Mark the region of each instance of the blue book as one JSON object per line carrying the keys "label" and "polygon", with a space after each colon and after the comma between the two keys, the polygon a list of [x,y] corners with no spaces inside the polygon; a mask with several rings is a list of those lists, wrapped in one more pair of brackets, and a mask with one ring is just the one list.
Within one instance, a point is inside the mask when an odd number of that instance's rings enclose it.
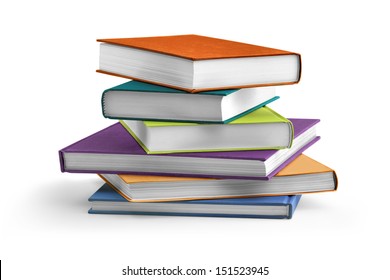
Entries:
{"label": "blue book", "polygon": [[228,123],[242,116],[268,104],[273,101],[279,98],[275,93],[275,87],[265,87],[219,90],[208,91],[197,93],[190,93],[185,91],[152,84],[136,81],[130,81],[106,90],[102,93],[102,112],[104,117],[112,119],[131,120],[156,120],[182,122],[219,123]]}
{"label": "blue book", "polygon": [[302,195],[280,196],[274,196],[247,198],[236,198],[208,200],[195,200],[168,202],[129,202],[107,184],[105,184],[89,198],[91,205],[89,212],[91,214],[118,214],[141,215],[156,215],[179,216],[225,217],[246,218],[291,219]]}

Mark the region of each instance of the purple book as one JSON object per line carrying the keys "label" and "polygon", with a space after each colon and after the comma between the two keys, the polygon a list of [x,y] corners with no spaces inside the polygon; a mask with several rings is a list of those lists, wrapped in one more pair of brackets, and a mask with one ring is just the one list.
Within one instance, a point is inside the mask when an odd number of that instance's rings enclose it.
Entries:
{"label": "purple book", "polygon": [[320,139],[316,134],[315,127],[319,119],[290,119],[294,127],[294,139],[292,147],[288,149],[272,150],[210,152],[155,154],[147,154],[137,142],[123,127],[120,123],[116,123],[69,146],[59,151],[60,163],[62,172],[83,173],[118,173],[179,176],[239,179],[252,179],[267,180],[271,178],[301,153]]}

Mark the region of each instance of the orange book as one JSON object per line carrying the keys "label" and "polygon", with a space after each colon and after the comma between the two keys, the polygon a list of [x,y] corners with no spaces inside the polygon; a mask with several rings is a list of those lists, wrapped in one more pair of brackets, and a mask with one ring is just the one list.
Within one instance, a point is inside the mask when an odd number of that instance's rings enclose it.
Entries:
{"label": "orange book", "polygon": [[301,56],[297,53],[244,43],[196,35],[177,35],[175,36],[143,37],[135,38],[97,39],[100,44],[100,61],[98,72],[152,83],[194,92],[219,89],[291,84],[299,82],[301,72]]}
{"label": "orange book", "polygon": [[309,193],[313,193],[329,191],[335,191],[338,185],[336,172],[332,169],[304,155],[300,155],[270,180],[266,181],[258,180],[226,179],[195,178],[189,177],[153,176],[137,175],[123,174],[125,175],[107,174],[99,174],[100,177],[129,201],[140,202],[175,201],[178,200],[187,200],[248,197],[263,196],[291,195]]}

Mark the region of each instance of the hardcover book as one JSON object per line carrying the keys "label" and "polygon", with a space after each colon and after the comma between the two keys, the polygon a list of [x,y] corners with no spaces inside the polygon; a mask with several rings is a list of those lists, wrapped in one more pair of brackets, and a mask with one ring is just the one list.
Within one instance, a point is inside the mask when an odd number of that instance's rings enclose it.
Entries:
{"label": "hardcover book", "polygon": [[337,179],[336,172],[330,168],[302,154],[284,168],[270,180],[266,181],[256,180],[211,179],[207,178],[160,176],[132,175],[128,174],[116,175],[118,174],[98,174],[102,179],[121,194],[127,201],[142,202],[175,201],[180,200],[211,199],[262,196],[294,195],[298,194],[322,192],[327,191],[334,191],[337,187]]}
{"label": "hardcover book", "polygon": [[290,119],[294,127],[294,140],[291,148],[279,150],[267,150],[216,152],[184,153],[161,154],[153,155],[147,154],[137,142],[123,127],[120,123],[116,123],[60,150],[59,157],[62,172],[85,173],[126,174],[169,175],[175,176],[248,179],[268,180],[305,150],[319,140],[315,128],[319,120],[315,119]]}
{"label": "hardcover book", "polygon": [[197,122],[227,123],[239,117],[265,105],[279,98],[275,93],[275,87],[262,87],[208,91],[202,92],[198,94],[192,94],[185,91],[137,81],[130,81],[118,86],[105,90],[102,95],[102,110],[104,117],[112,119],[130,119],[153,120],[178,121]]}
{"label": "hardcover book", "polygon": [[268,107],[264,106],[227,124],[204,124],[177,122],[142,121],[126,120],[119,121],[131,135],[135,138],[148,154],[174,153],[185,152],[197,152],[239,150],[283,149],[291,147],[294,133],[293,126],[290,121]]}
{"label": "hardcover book", "polygon": [[301,195],[291,196],[260,197],[254,198],[203,200],[173,202],[154,202],[145,203],[129,202],[111,188],[105,183],[99,190],[92,195],[89,199],[91,206],[89,214],[117,214],[142,215],[188,216],[215,217],[256,218],[283,219],[291,219],[301,197]]}
{"label": "hardcover book", "polygon": [[196,35],[177,35],[175,36],[167,36],[132,38],[98,39],[100,46],[99,72],[176,88],[191,92],[195,92],[219,89],[251,87],[270,85],[280,85],[297,83],[300,79],[301,69],[301,60],[299,54],[287,51],[244,43]]}

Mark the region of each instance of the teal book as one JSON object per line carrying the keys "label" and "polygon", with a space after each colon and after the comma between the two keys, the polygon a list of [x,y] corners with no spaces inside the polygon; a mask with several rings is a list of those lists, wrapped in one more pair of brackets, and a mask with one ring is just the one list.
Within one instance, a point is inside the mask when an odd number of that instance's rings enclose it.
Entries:
{"label": "teal book", "polygon": [[130,81],[106,90],[103,92],[101,100],[103,117],[114,119],[141,120],[151,120],[189,122],[214,123],[228,123],[236,119],[278,99],[279,97],[275,95],[275,87],[264,87],[207,91],[198,93],[190,93],[185,91],[147,83],[136,81]]}
{"label": "teal book", "polygon": [[147,121],[119,120],[122,125],[136,140],[148,154],[178,153],[185,152],[239,151],[240,150],[277,150],[291,147],[294,136],[294,130],[291,121],[282,116],[267,106],[264,106],[234,120],[227,124],[209,124],[177,122]]}
{"label": "teal book", "polygon": [[101,188],[90,197],[89,200],[91,207],[89,211],[90,214],[114,214],[137,215],[183,216],[217,217],[246,218],[291,219],[302,195],[282,196],[275,196],[248,198],[235,198],[219,199],[166,202],[144,202],[140,203],[128,201],[106,184],[104,184]]}

